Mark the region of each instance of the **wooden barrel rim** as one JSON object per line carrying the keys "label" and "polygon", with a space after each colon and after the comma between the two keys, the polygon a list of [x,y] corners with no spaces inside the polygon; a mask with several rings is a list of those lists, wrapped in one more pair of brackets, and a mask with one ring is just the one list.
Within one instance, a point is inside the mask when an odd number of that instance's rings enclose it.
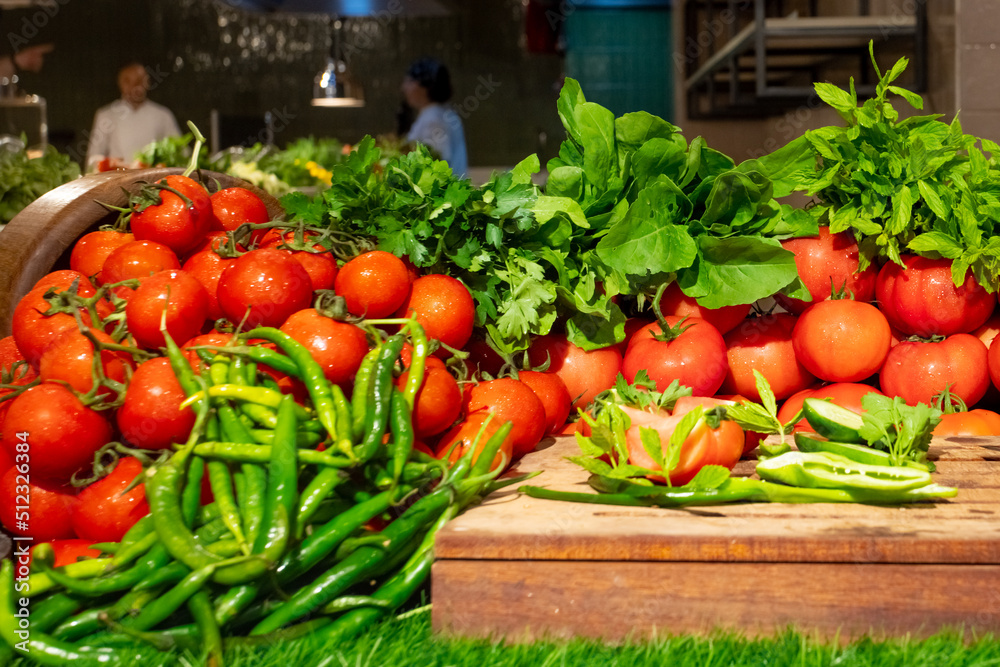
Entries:
{"label": "wooden barrel rim", "polygon": [[[118,171],[87,175],[51,190],[23,209],[0,233],[0,338],[10,334],[13,311],[19,301],[41,277],[47,274],[78,238],[107,219],[114,220],[114,215],[98,202],[116,206],[125,206],[131,193],[137,192],[143,182],[155,182],[169,175],[183,173],[182,168],[157,168],[142,170]],[[202,170],[201,178],[213,192],[217,181],[219,188],[238,186],[246,188],[258,195],[265,204],[272,220],[283,217],[284,211],[276,198],[263,190],[228,174]]]}

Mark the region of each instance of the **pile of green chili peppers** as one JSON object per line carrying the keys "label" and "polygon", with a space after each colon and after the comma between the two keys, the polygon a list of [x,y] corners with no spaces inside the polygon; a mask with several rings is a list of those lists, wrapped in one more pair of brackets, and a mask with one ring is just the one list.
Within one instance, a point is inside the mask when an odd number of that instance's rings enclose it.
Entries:
{"label": "pile of green chili peppers", "polygon": [[[435,532],[465,507],[508,482],[498,482],[488,468],[511,426],[508,422],[490,437],[474,462],[474,446],[453,466],[415,451],[411,413],[422,379],[429,345],[418,323],[405,319],[399,332],[382,340],[363,361],[349,399],[337,385],[331,385],[306,348],[276,328],[258,328],[242,334],[240,341],[265,340],[275,347],[242,344],[207,353],[208,371],[196,374],[184,354],[167,336],[166,354],[197,418],[189,439],[165,462],[145,471],[145,492],[151,511],[117,543],[98,545],[107,556],[53,568],[51,546],[38,545],[27,581],[16,581],[10,560],[0,565],[0,665],[20,654],[42,664],[141,664],[150,651],[177,650],[204,656],[213,665],[223,665],[223,648],[236,644],[264,644],[318,633],[334,641],[351,637],[409,600],[429,576]],[[281,392],[257,366],[262,364],[301,380],[310,394],[306,407]],[[394,381],[394,371],[405,341],[413,346],[407,383],[400,389]],[[24,597],[30,601],[30,623],[26,629],[17,616]],[[214,501],[202,506],[203,479],[212,490]]]}

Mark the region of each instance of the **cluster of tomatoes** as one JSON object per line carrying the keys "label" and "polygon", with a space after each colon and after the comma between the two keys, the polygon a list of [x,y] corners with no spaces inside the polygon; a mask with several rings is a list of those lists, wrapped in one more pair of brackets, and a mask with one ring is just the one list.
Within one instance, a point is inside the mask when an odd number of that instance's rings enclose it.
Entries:
{"label": "cluster of tomatoes", "polygon": [[[872,392],[901,397],[908,404],[924,403],[938,406],[945,413],[936,435],[1000,435],[1000,414],[983,408],[966,410],[995,400],[1000,382],[1000,317],[993,315],[998,298],[981,287],[970,273],[959,287],[952,282],[952,261],[903,255],[901,265],[891,262],[858,270],[859,248],[847,233],[833,234],[824,226],[816,237],[787,240],[783,246],[795,253],[799,275],[813,298],[807,302],[776,294],[777,307],[765,313],[748,305],[705,310],[671,284],[659,300],[662,320],[638,317],[626,321],[626,340],[621,346],[589,354],[604,354],[605,382],[593,389],[610,388],[617,361],[625,378],[631,382],[644,370],[661,392],[674,380],[691,388],[700,401],[707,408],[721,400],[760,400],[754,370],[765,376],[777,400],[784,401],[777,416],[785,422],[795,417],[806,397],[824,398],[861,413],[861,397]],[[725,437],[717,430],[717,441],[702,445],[702,463],[736,462],[738,433]],[[685,405],[669,421],[639,416],[668,440],[678,416],[690,408]],[[651,460],[637,439],[630,448],[633,463],[650,468]],[[758,439],[747,439],[744,454]],[[671,476],[673,482],[683,481],[684,474]],[[796,428],[810,430],[803,420]]]}
{"label": "cluster of tomatoes", "polygon": [[[19,303],[12,318],[12,336],[0,340],[0,522],[8,532],[57,542],[61,556],[71,560],[91,543],[117,541],[148,509],[142,484],[133,483],[153,454],[184,442],[196,422],[193,411],[180,405],[186,397],[164,353],[164,329],[183,350],[197,372],[204,372],[204,351],[232,342],[232,328],[277,327],[309,349],[329,381],[350,392],[357,369],[381,330],[391,332],[401,317],[415,317],[437,351],[428,361],[412,415],[418,449],[433,455],[459,457],[475,440],[483,444],[506,420],[514,422],[494,464],[508,465],[566,422],[570,409],[570,392],[556,374],[525,371],[518,376],[466,382],[465,348],[472,334],[475,306],[468,289],[458,280],[442,274],[420,275],[409,262],[377,249],[338,259],[321,231],[304,232],[271,222],[264,202],[248,189],[229,188],[210,194],[200,183],[184,176],[170,176],[133,202],[127,224],[88,233],[73,246],[69,268],[46,275]],[[309,394],[300,381],[261,365],[280,390],[306,402]],[[404,348],[397,370],[399,386],[406,382],[409,350]],[[111,473],[102,476],[101,462],[113,457],[120,456]]]}

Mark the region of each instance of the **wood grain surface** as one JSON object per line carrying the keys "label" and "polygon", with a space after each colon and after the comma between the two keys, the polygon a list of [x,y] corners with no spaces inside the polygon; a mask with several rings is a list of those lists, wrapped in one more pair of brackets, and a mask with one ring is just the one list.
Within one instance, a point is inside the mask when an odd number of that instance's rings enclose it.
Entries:
{"label": "wood grain surface", "polygon": [[[172,174],[183,173],[183,168],[157,168],[144,170],[114,171],[84,176],[50,191],[22,210],[0,233],[0,338],[10,334],[10,320],[17,303],[43,275],[56,268],[68,268],[68,257],[72,244],[82,235],[114,220],[116,215],[97,202],[118,206],[126,206],[129,193],[137,192],[143,182],[154,182]],[[276,198],[262,190],[230,175],[202,170],[202,179],[214,190],[216,181],[221,189],[238,185],[251,190],[263,200],[273,220],[283,215],[283,210]]]}
{"label": "wood grain surface", "polygon": [[[935,440],[930,451],[937,464],[936,482],[960,487],[957,499],[890,507],[849,504],[748,504],[682,509],[616,507],[541,500],[518,495],[515,487],[502,491],[448,524],[437,537],[433,577],[434,627],[446,633],[507,636],[578,635],[620,639],[632,633],[705,631],[717,627],[756,634],[780,631],[789,625],[822,635],[929,633],[957,624],[1000,632],[1000,438],[952,438]],[[528,483],[564,490],[590,491],[584,471],[563,458],[578,451],[571,438],[544,441],[541,449],[523,459],[512,473],[545,470]],[[750,475],[754,463],[743,460],[736,472]]]}

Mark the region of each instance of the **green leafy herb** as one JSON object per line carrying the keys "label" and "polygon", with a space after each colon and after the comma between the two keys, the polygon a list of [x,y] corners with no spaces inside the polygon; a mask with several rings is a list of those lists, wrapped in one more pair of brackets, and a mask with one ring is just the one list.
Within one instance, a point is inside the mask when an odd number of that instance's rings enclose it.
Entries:
{"label": "green leafy herb", "polygon": [[[880,74],[875,96],[860,104],[852,81],[847,92],[827,83],[814,84],[817,94],[847,122],[843,127],[830,126],[812,130],[759,161],[763,172],[772,178],[777,196],[797,191],[816,197],[819,202],[804,213],[835,232],[852,230],[861,250],[860,270],[880,258],[899,263],[904,252],[951,260],[954,284],[961,285],[970,269],[981,286],[994,292],[1000,272],[1000,198],[1000,152],[996,143],[964,134],[957,117],[950,123],[942,122],[940,115],[913,116],[902,120],[890,101],[890,95],[899,96],[919,111],[924,105],[919,95],[892,83],[906,70],[907,58],[900,58],[890,70]],[[871,58],[875,64],[873,45],[869,45]]]}
{"label": "green leafy herb", "polygon": [[863,425],[859,432],[873,448],[888,451],[893,465],[904,465],[908,462],[932,466],[926,459],[934,428],[940,421],[941,411],[922,403],[912,406],[908,405],[899,397],[888,398],[872,391],[861,398]]}
{"label": "green leafy herb", "polygon": [[80,170],[77,164],[67,155],[60,153],[52,146],[47,146],[39,157],[29,157],[27,150],[10,150],[6,148],[0,148],[0,224],[8,222],[26,206],[42,195],[55,188],[80,176]]}

